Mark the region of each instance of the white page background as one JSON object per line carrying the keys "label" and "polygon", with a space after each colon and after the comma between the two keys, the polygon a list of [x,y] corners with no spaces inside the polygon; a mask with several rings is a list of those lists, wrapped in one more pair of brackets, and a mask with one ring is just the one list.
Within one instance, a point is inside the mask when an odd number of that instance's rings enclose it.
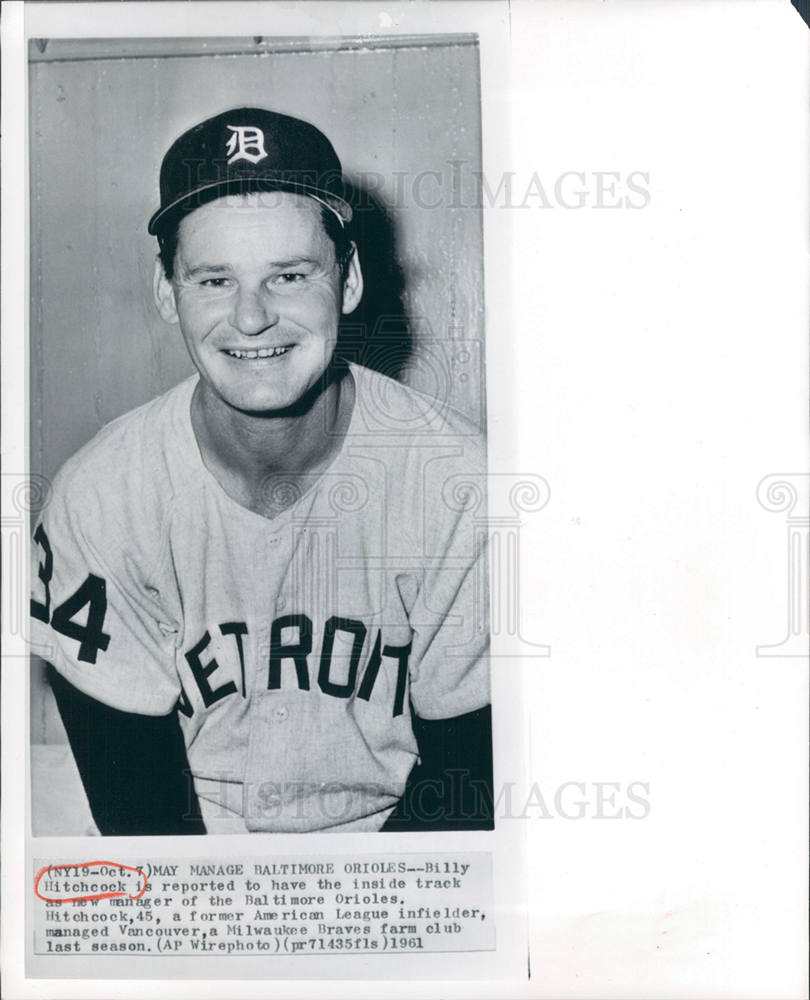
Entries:
{"label": "white page background", "polygon": [[[520,471],[544,476],[552,499],[522,534],[521,605],[524,634],[551,647],[550,658],[527,662],[522,672],[531,732],[527,736],[536,793],[524,811],[529,860],[531,980],[455,985],[386,981],[386,996],[677,997],[806,997],[807,663],[803,656],[756,655],[785,638],[790,620],[788,531],[808,512],[806,491],[793,511],[767,510],[757,499],[757,485],[775,473],[806,490],[808,370],[808,30],[789,3],[774,2],[457,4],[228,4],[228,34],[323,32],[330,17],[331,33],[481,30],[486,170],[493,190],[502,171],[512,171],[519,204],[537,171],[549,208],[537,194],[524,207],[486,213],[488,389],[493,443]],[[5,997],[93,996],[324,996],[325,984],[24,982],[21,904],[28,887],[22,862],[24,672],[17,666],[3,677],[3,970]],[[24,226],[24,135],[22,5],[4,5],[3,471],[24,468]],[[46,17],[52,36],[221,34],[223,4],[25,5],[28,17]],[[642,209],[593,207],[599,171],[620,173],[619,195],[634,170],[648,175],[649,204]],[[648,785],[649,814],[642,820],[593,818],[597,782],[620,786],[605,815],[627,805],[627,785]],[[486,21],[493,16],[512,27],[508,67],[487,67]],[[555,182],[569,170],[584,173],[585,207],[565,208],[554,196]],[[329,985],[330,996],[379,996],[383,984],[362,981]],[[553,802],[567,781],[567,802],[586,801],[588,816],[567,820]],[[797,604],[806,647],[806,522]],[[509,94],[487,95],[488,78]],[[511,736],[496,718],[496,739]]]}

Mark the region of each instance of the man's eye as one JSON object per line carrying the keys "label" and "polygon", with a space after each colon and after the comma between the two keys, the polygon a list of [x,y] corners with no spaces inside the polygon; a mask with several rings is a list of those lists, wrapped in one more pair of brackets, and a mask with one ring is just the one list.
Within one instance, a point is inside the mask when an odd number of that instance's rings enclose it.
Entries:
{"label": "man's eye", "polygon": [[277,282],[283,285],[290,285],[300,283],[304,281],[306,277],[305,274],[298,272],[287,272],[289,273],[284,273],[277,276]]}
{"label": "man's eye", "polygon": [[220,288],[228,287],[229,278],[215,277],[217,278],[209,278],[203,279],[200,283],[203,287]]}

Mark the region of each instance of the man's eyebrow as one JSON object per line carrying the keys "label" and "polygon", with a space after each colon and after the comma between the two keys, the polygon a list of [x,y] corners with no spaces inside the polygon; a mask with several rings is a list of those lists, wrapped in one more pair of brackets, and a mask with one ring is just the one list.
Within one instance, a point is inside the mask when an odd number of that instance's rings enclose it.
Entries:
{"label": "man's eyebrow", "polygon": [[214,273],[218,274],[225,273],[229,273],[231,269],[228,265],[218,264],[213,264],[201,263],[189,268],[184,268],[184,272],[191,277],[198,275],[200,273]]}
{"label": "man's eyebrow", "polygon": [[297,266],[304,264],[311,264],[316,265],[321,262],[319,260],[305,256],[297,256],[282,260],[269,261],[269,266],[276,268],[285,268]]}

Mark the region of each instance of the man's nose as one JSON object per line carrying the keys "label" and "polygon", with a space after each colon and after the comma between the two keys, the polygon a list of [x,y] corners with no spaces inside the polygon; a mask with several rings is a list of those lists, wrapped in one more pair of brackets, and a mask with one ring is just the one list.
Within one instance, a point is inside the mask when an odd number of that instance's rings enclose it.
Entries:
{"label": "man's nose", "polygon": [[272,296],[268,292],[261,290],[240,289],[234,305],[233,324],[235,328],[245,335],[254,336],[275,325],[279,318],[278,313],[272,301]]}

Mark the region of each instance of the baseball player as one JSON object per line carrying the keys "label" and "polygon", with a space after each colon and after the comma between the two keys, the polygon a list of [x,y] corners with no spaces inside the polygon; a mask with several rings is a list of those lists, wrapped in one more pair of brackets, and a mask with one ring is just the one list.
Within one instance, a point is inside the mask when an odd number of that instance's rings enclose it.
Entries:
{"label": "baseball player", "polygon": [[160,174],[160,206],[148,224],[159,243],[153,290],[161,317],[180,331],[197,371],[193,377],[108,425],[62,467],[34,536],[31,609],[37,645],[46,650],[51,682],[97,826],[103,834],[346,831],[491,826],[491,793],[484,448],[477,428],[450,407],[335,354],[339,321],[358,306],[364,285],[338,158],[327,138],[309,123],[264,109],[240,108],[215,116],[184,133],[166,152]]}

